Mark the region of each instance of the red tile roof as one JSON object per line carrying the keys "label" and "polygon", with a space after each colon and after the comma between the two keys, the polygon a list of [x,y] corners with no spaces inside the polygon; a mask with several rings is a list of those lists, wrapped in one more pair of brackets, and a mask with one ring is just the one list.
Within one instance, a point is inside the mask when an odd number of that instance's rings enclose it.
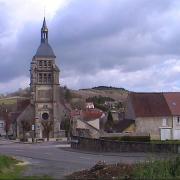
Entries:
{"label": "red tile roof", "polygon": [[104,112],[94,109],[91,109],[83,111],[83,119],[87,121],[93,120],[101,117],[103,113]]}
{"label": "red tile roof", "polygon": [[165,98],[170,110],[172,115],[180,115],[180,92],[166,92],[168,93],[163,93]]}
{"label": "red tile roof", "polygon": [[164,96],[163,97],[163,93],[136,93],[132,92],[134,93],[130,93],[130,99],[131,99],[134,110],[135,116],[138,117],[147,117],[164,116],[170,116],[171,114],[170,110]]}

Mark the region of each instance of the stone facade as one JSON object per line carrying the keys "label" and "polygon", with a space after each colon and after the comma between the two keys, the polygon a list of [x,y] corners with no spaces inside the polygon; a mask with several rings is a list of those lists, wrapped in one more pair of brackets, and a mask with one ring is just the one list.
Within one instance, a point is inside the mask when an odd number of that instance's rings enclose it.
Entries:
{"label": "stone facade", "polygon": [[34,107],[34,121],[35,122],[31,123],[35,125],[35,137],[38,138],[42,138],[46,136],[43,128],[42,123],[44,121],[53,121],[52,130],[50,134],[50,137],[55,138],[53,137],[58,137],[60,132],[60,123],[61,121],[59,111],[60,113],[60,105],[59,98],[60,100],[59,94],[60,90],[59,81],[59,69],[56,64],[55,61],[56,56],[55,56],[53,51],[51,47],[48,42],[48,28],[47,28],[45,19],[44,17],[43,25],[41,29],[41,42],[39,47],[35,55],[32,59],[30,71],[31,77],[30,81],[31,95],[31,103]]}

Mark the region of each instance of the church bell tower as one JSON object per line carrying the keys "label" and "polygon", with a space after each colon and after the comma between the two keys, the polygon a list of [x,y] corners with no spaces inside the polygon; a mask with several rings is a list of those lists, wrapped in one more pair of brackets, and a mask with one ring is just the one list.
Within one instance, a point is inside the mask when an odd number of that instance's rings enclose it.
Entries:
{"label": "church bell tower", "polygon": [[36,138],[43,138],[46,136],[44,131],[43,122],[51,122],[52,126],[50,134],[50,137],[58,137],[60,130],[60,123],[59,114],[58,114],[60,106],[59,101],[59,69],[55,63],[56,56],[55,55],[52,48],[51,47],[48,42],[48,29],[47,27],[45,18],[44,17],[43,24],[41,30],[41,38],[40,45],[32,59],[30,71],[30,77],[31,99],[31,103],[33,106],[35,111],[34,115],[35,135]]}

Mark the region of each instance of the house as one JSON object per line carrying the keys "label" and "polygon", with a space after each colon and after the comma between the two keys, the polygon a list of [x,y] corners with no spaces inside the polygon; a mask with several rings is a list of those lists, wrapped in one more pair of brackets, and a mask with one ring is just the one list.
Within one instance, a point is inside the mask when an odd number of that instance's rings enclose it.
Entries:
{"label": "house", "polygon": [[[27,107],[30,102],[30,99],[26,97],[25,97],[13,96],[15,97],[1,98],[0,101],[0,109],[1,125],[1,131],[0,134],[3,134],[4,136],[4,132],[5,130],[5,134],[7,129],[7,134],[12,137],[12,135],[14,139],[15,138],[17,137],[17,119],[18,117],[21,113]],[[4,128],[4,131],[2,131],[2,130]],[[5,126],[3,127],[2,129],[2,126]]]}
{"label": "house", "polygon": [[3,118],[1,116],[0,119],[0,137],[3,136],[7,135],[6,134],[5,129],[5,122]]}
{"label": "house", "polygon": [[80,111],[76,110],[71,112],[71,117],[73,124],[72,122],[73,135],[77,136],[81,136],[93,138],[99,138],[100,134],[101,134],[100,125],[101,120],[105,117],[105,115],[102,111],[95,109],[87,109],[83,111],[82,110]]}
{"label": "house", "polygon": [[[172,118],[172,132],[168,132],[172,134],[172,139],[177,140],[177,139],[180,140],[180,92],[166,92],[168,93],[163,93],[169,108],[171,112]],[[164,124],[166,123],[164,120]],[[171,130],[170,128],[169,131]],[[168,131],[167,129],[166,131]]]}
{"label": "house", "polygon": [[102,119],[105,115],[101,110],[93,109],[89,110],[91,109],[87,110],[86,110],[82,112],[82,119],[87,122],[89,122],[87,123],[98,129],[100,129],[100,123],[101,117]]}
{"label": "house", "polygon": [[172,132],[173,125],[172,122],[172,114],[169,107],[164,94],[162,93],[139,93],[133,92],[128,95],[127,104],[127,106],[125,112],[125,118],[127,119],[131,119],[135,120],[135,132],[142,135],[146,135],[149,134],[151,138],[152,139],[156,140],[160,140],[173,139]]}
{"label": "house", "polygon": [[95,107],[94,108],[94,103],[92,102],[86,102],[85,105],[86,109],[94,109]]}

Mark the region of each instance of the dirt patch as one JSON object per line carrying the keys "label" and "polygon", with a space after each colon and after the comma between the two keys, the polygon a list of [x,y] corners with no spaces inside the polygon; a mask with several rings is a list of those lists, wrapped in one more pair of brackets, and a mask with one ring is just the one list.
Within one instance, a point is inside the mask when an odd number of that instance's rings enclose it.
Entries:
{"label": "dirt patch", "polygon": [[78,179],[82,179],[86,180],[91,179],[109,179],[107,180],[114,179],[131,179],[133,170],[133,165],[119,163],[110,165],[108,165],[103,162],[98,162],[97,164],[90,169],[77,172],[74,173],[65,177],[68,179],[74,179],[74,180]]}

